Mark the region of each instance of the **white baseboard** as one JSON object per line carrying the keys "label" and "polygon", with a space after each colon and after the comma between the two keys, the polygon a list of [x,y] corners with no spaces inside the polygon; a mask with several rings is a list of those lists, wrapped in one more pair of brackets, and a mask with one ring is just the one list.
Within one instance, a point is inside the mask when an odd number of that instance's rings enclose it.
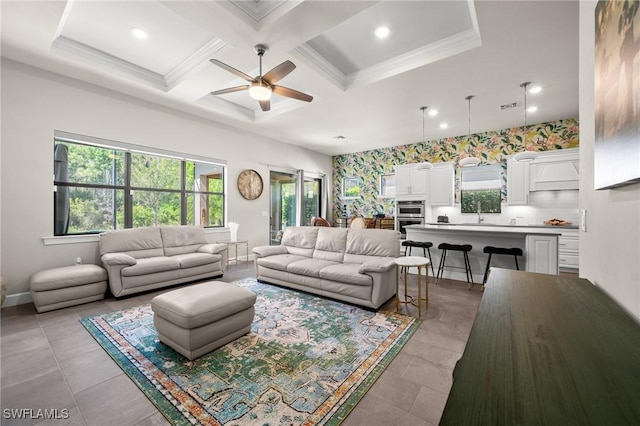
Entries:
{"label": "white baseboard", "polygon": [[2,307],[6,307],[13,306],[30,303],[32,302],[31,292],[23,292],[25,293],[20,293],[8,295],[7,296],[4,303],[3,303]]}

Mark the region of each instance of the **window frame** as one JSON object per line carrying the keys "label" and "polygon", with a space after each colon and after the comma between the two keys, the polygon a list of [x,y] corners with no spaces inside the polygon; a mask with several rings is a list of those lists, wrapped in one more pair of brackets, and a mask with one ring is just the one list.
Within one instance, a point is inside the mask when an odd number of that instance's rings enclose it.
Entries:
{"label": "window frame", "polygon": [[[178,194],[180,202],[179,211],[179,225],[202,225],[205,229],[222,228],[226,225],[227,213],[227,163],[223,160],[187,154],[97,138],[56,131],[53,140],[53,150],[58,143],[74,144],[109,150],[120,151],[124,153],[124,172],[123,183],[101,184],[82,183],[71,181],[56,181],[56,174],[53,175],[54,195],[53,224],[53,237],[61,237],[91,235],[113,229],[134,228],[133,199],[135,191],[155,191],[168,194],[173,193]],[[114,218],[112,227],[108,229],[82,232],[71,232],[67,229],[64,233],[58,231],[56,224],[58,218],[56,200],[59,187],[76,187],[94,189],[99,189],[124,192],[124,216],[122,226],[118,226],[115,216],[117,210],[116,205],[112,206]],[[166,157],[180,161],[180,189],[149,188],[132,186],[131,166],[132,162],[132,154],[141,154],[156,157]],[[189,213],[188,199],[189,195],[195,198],[205,196],[222,197],[221,213],[222,217],[220,224],[214,225],[208,224],[210,215],[207,215],[207,224],[197,223],[201,221],[200,212],[193,212],[192,223],[189,222]],[[198,165],[213,166],[209,174],[220,174],[222,180],[221,191],[208,191],[197,190],[195,186],[191,189],[187,189],[187,183],[198,180],[197,176],[190,178],[186,175],[190,162],[197,169]]]}
{"label": "window frame", "polygon": [[[362,179],[358,177],[344,177],[342,180],[342,199],[358,199],[362,193],[363,191]],[[356,185],[359,189],[358,194],[357,196],[351,196],[345,195],[345,189],[347,185],[347,182],[350,182],[358,184]]]}
{"label": "window frame", "polygon": [[[379,185],[378,198],[395,198],[396,192],[396,182],[395,173],[387,173],[379,175]],[[392,182],[393,184],[391,187],[387,184],[383,185],[383,180],[385,183]],[[383,188],[387,190],[392,189],[392,191],[388,191],[391,193],[384,193]]]}

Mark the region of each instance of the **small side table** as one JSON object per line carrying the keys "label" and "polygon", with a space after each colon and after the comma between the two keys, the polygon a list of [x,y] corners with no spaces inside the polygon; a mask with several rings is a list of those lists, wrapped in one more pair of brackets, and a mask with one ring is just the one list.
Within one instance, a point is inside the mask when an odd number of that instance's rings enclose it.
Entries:
{"label": "small side table", "polygon": [[[407,256],[403,257],[400,257],[395,260],[396,268],[396,310],[398,313],[400,304],[412,304],[418,307],[418,312],[420,318],[422,301],[425,301],[425,309],[428,309],[429,295],[429,282],[428,267],[430,263],[428,258],[416,256]],[[407,294],[407,270],[411,267],[416,267],[418,270],[418,279],[417,283],[418,289],[418,298],[414,299]],[[404,282],[405,296],[403,300],[400,300],[399,288],[400,274],[400,269],[404,267]],[[422,297],[422,269],[425,268],[425,298]]]}
{"label": "small side table", "polygon": [[238,264],[238,246],[244,245],[246,253],[246,262],[250,261],[249,260],[248,249],[248,240],[228,241],[218,241],[215,243],[225,244],[227,247],[227,268],[230,262],[230,253],[229,249],[232,245],[234,247],[235,251],[234,265]]}

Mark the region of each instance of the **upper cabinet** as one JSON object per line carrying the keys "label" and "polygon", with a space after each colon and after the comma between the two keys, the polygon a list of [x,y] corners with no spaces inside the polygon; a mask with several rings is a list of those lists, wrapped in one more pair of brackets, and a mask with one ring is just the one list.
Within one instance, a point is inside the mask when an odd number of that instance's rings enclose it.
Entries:
{"label": "upper cabinet", "polygon": [[565,150],[550,151],[538,157],[530,163],[530,191],[547,190],[556,190],[579,189],[579,156],[578,149],[567,149]]}
{"label": "upper cabinet", "polygon": [[507,204],[512,205],[528,205],[529,191],[556,190],[568,190],[579,189],[579,148],[559,150],[540,152],[534,160],[516,161],[511,155],[507,160]]}
{"label": "upper cabinet", "polygon": [[412,164],[395,165],[395,170],[396,194],[396,199],[426,199],[428,196],[429,180],[429,171],[428,166],[424,163],[414,163]]}
{"label": "upper cabinet", "polygon": [[455,199],[454,193],[455,179],[455,162],[442,162],[440,163],[433,163],[433,166],[431,170],[431,191],[430,204],[433,206],[453,206]]}
{"label": "upper cabinet", "polygon": [[507,158],[507,204],[512,205],[527,205],[529,196],[529,161],[517,161],[512,158]]}

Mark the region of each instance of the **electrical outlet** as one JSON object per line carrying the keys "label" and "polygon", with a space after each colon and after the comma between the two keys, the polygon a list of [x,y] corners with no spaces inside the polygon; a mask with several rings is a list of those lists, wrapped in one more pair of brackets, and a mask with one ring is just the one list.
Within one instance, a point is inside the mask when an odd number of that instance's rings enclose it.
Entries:
{"label": "electrical outlet", "polygon": [[581,211],[580,226],[580,230],[584,232],[588,231],[587,230],[587,220],[586,215],[587,217],[587,213],[586,209],[582,209]]}

